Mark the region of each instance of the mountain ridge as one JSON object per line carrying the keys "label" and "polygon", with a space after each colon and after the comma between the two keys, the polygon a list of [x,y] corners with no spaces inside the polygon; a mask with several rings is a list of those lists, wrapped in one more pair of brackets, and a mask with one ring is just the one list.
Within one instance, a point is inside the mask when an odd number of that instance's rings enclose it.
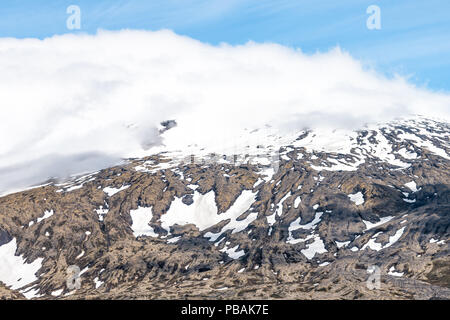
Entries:
{"label": "mountain ridge", "polygon": [[[129,159],[121,165],[0,197],[0,248],[18,255],[3,255],[0,259],[23,259],[24,274],[16,273],[21,279],[27,274],[28,284],[0,273],[0,279],[11,289],[1,286],[0,296],[51,299],[103,299],[210,298],[367,299],[450,298],[449,278],[450,174],[450,125],[421,117],[410,120],[402,120],[353,132],[303,130],[291,135],[279,136],[266,127],[246,135],[261,134],[257,139],[248,138],[249,144],[226,153],[198,146],[177,151],[168,144],[163,151],[143,158]],[[80,267],[81,289],[71,290],[67,287],[68,269],[72,264]],[[373,266],[380,268],[382,285],[379,290],[369,290],[366,281]],[[171,125],[160,132],[163,139],[178,127]],[[28,267],[34,263],[38,269]]]}

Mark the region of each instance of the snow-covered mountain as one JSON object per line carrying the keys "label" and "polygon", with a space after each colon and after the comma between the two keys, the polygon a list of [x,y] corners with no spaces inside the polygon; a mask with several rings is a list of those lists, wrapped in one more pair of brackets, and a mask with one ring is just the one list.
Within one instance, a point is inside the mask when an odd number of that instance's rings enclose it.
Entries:
{"label": "snow-covered mountain", "polygon": [[[73,177],[65,181],[48,181],[39,186],[0,197],[0,282],[0,296],[36,298],[284,298],[450,298],[450,265],[449,252],[450,218],[450,126],[447,122],[418,116],[369,126],[358,130],[317,128],[281,130],[270,125],[232,132],[233,139],[200,139],[197,143],[173,120],[163,122],[158,130],[157,139],[141,156],[127,159],[117,166]],[[72,288],[67,284],[69,266],[79,267],[80,289]],[[381,287],[371,291],[366,282],[376,266],[381,273]]]}

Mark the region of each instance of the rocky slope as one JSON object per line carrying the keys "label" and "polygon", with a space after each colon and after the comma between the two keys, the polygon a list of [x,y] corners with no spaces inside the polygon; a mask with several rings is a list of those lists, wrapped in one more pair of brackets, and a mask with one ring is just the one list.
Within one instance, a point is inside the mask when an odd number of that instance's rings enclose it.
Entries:
{"label": "rocky slope", "polygon": [[[240,154],[213,154],[199,148],[199,153],[161,152],[145,158],[128,160],[115,167],[73,178],[64,182],[48,181],[45,185],[0,197],[0,282],[0,299],[192,299],[450,299],[450,258],[449,254],[450,212],[450,124],[419,118],[398,121],[353,132],[301,131],[290,137],[267,136],[262,145],[250,146]],[[376,274],[375,265],[380,272],[380,287],[371,290],[366,280]],[[162,137],[174,127],[174,121],[161,132]],[[80,288],[71,286],[79,278]]]}

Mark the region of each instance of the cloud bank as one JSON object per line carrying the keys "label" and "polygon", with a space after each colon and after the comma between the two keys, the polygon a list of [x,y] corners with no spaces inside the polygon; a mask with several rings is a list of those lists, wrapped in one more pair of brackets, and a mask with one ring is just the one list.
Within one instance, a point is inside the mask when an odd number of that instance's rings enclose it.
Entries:
{"label": "cloud bank", "polygon": [[400,77],[389,79],[369,69],[338,48],[326,53],[310,55],[280,45],[249,43],[238,46],[223,45],[213,46],[165,30],[154,32],[124,30],[119,32],[100,31],[95,35],[73,35],[55,36],[44,40],[0,38],[0,192],[40,182],[51,177],[61,177],[84,170],[95,170],[112,164],[122,158],[150,153],[152,146],[164,143],[158,132],[160,121],[176,119],[184,144],[216,142],[233,139],[243,128],[256,129],[268,124],[282,131],[324,126],[356,128],[367,122],[387,121],[396,117],[418,114],[449,119],[450,95],[416,87]]}

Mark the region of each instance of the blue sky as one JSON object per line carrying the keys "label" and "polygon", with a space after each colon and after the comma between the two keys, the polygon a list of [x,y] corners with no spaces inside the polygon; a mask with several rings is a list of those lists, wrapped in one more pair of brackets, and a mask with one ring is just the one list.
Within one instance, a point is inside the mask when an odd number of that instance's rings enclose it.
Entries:
{"label": "blue sky", "polygon": [[[396,73],[410,77],[411,82],[439,91],[450,91],[450,1],[434,0],[339,0],[306,1],[300,0],[164,0],[78,0],[1,0],[0,5],[0,37],[31,37],[44,38],[56,34],[73,33],[66,26],[66,8],[70,5],[78,5],[81,9],[81,30],[75,32],[94,33],[99,29],[117,30],[126,28],[133,29],[158,30],[164,28],[172,29],[177,33],[213,44],[224,42],[232,44],[242,44],[251,40],[259,42],[274,42],[300,49],[308,54],[339,46],[365,63],[390,76]],[[367,30],[366,21],[369,16],[366,12],[367,7],[374,4],[381,8],[381,30]]]}

